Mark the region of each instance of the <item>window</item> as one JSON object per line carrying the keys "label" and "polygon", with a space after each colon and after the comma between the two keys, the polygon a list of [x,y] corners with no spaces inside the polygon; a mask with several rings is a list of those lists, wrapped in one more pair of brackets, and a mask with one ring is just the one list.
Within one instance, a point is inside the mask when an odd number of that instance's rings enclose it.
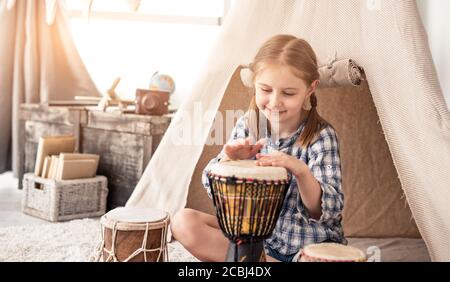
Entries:
{"label": "window", "polygon": [[120,77],[121,81],[115,90],[122,99],[134,99],[136,88],[148,88],[151,76],[157,71],[168,74],[174,78],[176,85],[176,90],[171,99],[171,108],[178,107],[198,76],[205,61],[210,48],[217,35],[224,17],[229,7],[229,0],[143,0],[139,1],[125,0],[92,0],[89,16],[87,11],[90,1],[66,0],[66,6],[70,21],[70,25],[75,43],[87,68],[98,88],[101,92],[105,92],[111,85],[116,77]]}

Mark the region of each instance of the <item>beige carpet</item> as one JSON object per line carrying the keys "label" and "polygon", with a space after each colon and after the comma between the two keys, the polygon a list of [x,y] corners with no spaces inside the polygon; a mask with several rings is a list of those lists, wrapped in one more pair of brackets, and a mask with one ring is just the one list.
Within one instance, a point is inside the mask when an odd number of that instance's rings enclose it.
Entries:
{"label": "beige carpet", "polygon": [[[94,261],[97,247],[101,237],[100,228],[100,224],[98,219],[82,219],[61,223],[50,223],[38,225],[35,224],[0,228],[0,262],[87,262]],[[368,258],[373,257],[369,250],[375,247],[380,250],[378,255],[381,261],[429,261],[430,259],[423,240],[419,239],[397,238],[349,238],[349,244],[367,252]],[[169,261],[178,262],[199,261],[194,257],[177,242],[173,242],[168,244],[169,254]]]}
{"label": "beige carpet", "polygon": [[[39,225],[29,225],[8,227],[0,228],[0,262],[87,262],[94,261],[96,247],[100,241],[101,237],[101,227],[98,219],[82,219],[61,223],[51,223]],[[177,242],[169,243],[169,261],[189,262],[198,261]]]}

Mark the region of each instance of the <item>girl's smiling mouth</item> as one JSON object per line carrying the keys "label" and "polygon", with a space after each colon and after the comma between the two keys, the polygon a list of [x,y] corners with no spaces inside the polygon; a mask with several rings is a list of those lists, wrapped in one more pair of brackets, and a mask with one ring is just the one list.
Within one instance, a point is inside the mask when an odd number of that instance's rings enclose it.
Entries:
{"label": "girl's smiling mouth", "polygon": [[266,106],[264,109],[268,112],[266,113],[273,114],[277,114],[279,115],[287,112],[287,110],[281,110],[283,111],[277,110],[273,110]]}

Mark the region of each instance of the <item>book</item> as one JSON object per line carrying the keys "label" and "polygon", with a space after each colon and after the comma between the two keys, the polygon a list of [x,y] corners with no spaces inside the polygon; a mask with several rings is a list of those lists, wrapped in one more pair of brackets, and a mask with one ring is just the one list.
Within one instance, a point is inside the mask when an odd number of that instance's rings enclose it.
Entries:
{"label": "book", "polygon": [[48,174],[50,166],[51,160],[51,156],[46,156],[44,160],[42,175],[43,178],[48,178]]}
{"label": "book", "polygon": [[37,154],[36,156],[35,173],[36,176],[42,176],[43,168],[44,161],[47,156],[52,155],[58,154],[62,152],[66,152],[70,153],[74,152],[76,139],[73,135],[66,135],[64,136],[51,136],[41,137],[39,140]]}
{"label": "book", "polygon": [[[96,154],[72,153],[61,153],[58,162],[56,175],[55,180],[62,180],[78,178],[87,178],[96,176],[99,160],[100,156]],[[69,172],[67,166],[72,167],[78,171],[78,173],[73,172]],[[85,160],[91,160],[88,162],[76,162],[79,161],[83,161]],[[76,167],[77,165],[81,166],[86,165],[88,167]],[[78,174],[78,177],[73,176]]]}
{"label": "book", "polygon": [[59,165],[60,169],[60,174],[56,178],[56,180],[65,180],[85,178],[90,178],[96,176],[96,167],[97,161],[93,159],[83,159],[81,160],[66,160],[60,161]]}
{"label": "book", "polygon": [[51,179],[55,179],[56,173],[56,169],[58,162],[59,155],[52,155],[51,157],[50,164],[47,175],[47,178]]}
{"label": "book", "polygon": [[55,101],[51,101],[44,103],[44,105],[49,106],[93,106],[98,104],[101,98],[93,97],[91,98],[96,98],[96,100],[85,100],[81,101],[71,100]]}

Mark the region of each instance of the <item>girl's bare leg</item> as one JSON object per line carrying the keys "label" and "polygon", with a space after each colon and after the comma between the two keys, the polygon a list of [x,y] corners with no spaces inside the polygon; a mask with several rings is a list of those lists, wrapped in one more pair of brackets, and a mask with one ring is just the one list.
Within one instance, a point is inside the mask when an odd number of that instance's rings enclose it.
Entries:
{"label": "girl's bare leg", "polygon": [[224,261],[228,247],[229,241],[223,234],[217,221],[217,217],[195,210],[186,208],[177,213],[171,220],[171,230],[174,237],[177,240],[192,254],[201,261]]}
{"label": "girl's bare leg", "polygon": [[[229,245],[229,241],[223,234],[217,221],[217,217],[192,209],[186,208],[177,213],[171,220],[171,230],[174,237],[177,240],[193,255],[201,261],[224,261]],[[266,261],[269,262],[280,262],[279,261],[267,255],[266,256]]]}

